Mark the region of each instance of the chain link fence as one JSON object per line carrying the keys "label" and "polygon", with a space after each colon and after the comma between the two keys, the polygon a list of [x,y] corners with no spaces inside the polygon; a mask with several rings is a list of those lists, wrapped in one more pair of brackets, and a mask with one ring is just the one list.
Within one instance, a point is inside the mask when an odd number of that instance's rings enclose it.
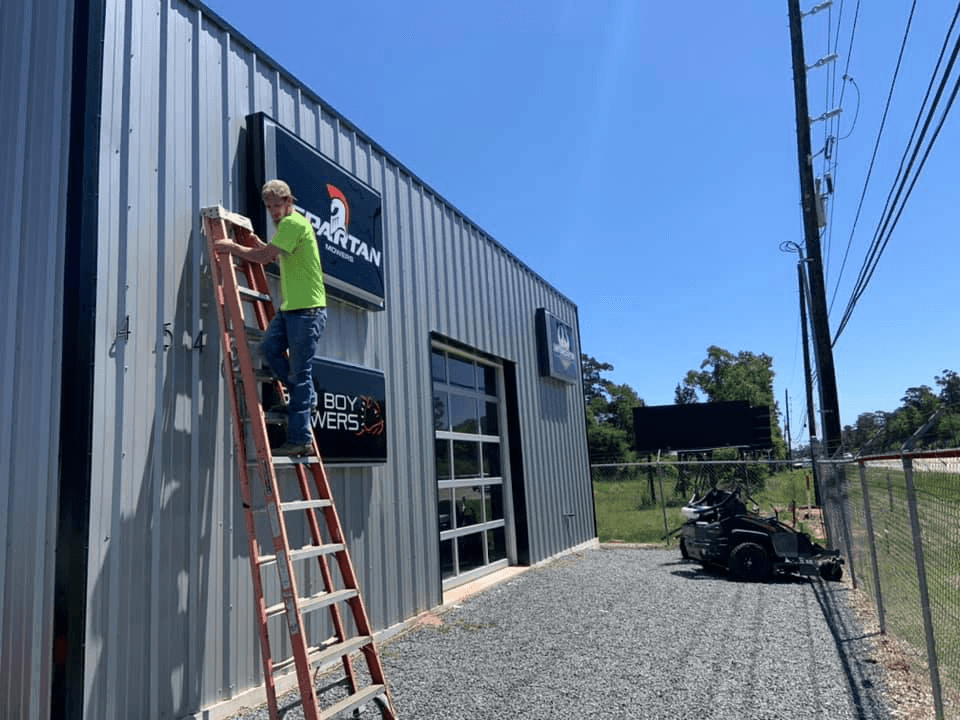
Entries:
{"label": "chain link fence", "polygon": [[832,544],[843,551],[855,586],[859,585],[873,600],[881,630],[912,645],[926,661],[937,718],[960,718],[960,449],[869,457],[847,462],[823,462],[818,464],[825,520]]}

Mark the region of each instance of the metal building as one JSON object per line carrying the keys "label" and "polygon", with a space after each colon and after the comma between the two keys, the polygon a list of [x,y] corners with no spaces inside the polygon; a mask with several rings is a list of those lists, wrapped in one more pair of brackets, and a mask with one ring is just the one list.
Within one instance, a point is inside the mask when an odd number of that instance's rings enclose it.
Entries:
{"label": "metal building", "polygon": [[380,380],[383,396],[384,457],[346,456],[328,467],[372,622],[385,631],[442,602],[443,590],[509,564],[532,564],[596,540],[585,431],[576,306],[393,157],[202,4],[193,0],[38,0],[0,4],[0,89],[9,106],[0,119],[0,209],[9,224],[0,251],[3,347],[0,362],[0,717],[177,718],[203,713],[205,718],[262,684],[245,537],[199,209],[215,203],[251,215],[257,177],[276,169],[277,158],[254,157],[259,122],[296,141],[376,200],[380,249],[367,249],[381,273],[379,294],[331,276],[330,316],[320,349],[333,366]]}

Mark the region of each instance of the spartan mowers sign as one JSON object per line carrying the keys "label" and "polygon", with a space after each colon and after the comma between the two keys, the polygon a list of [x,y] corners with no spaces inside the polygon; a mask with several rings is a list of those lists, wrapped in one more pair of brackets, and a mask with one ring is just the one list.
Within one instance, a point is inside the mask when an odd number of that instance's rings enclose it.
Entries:
{"label": "spartan mowers sign", "polygon": [[323,358],[314,359],[313,377],[318,397],[318,412],[314,426],[314,433],[320,447],[321,455],[327,463],[386,463],[387,454],[384,376],[382,372],[368,368]]}
{"label": "spartan mowers sign", "polygon": [[248,211],[258,233],[266,239],[270,234],[267,229],[268,217],[259,198],[259,190],[267,179],[278,178],[288,183],[297,199],[294,207],[313,224],[319,246],[327,290],[331,295],[368,309],[382,310],[384,306],[384,262],[380,195],[374,189],[352,176],[263,113],[247,116],[249,175]]}

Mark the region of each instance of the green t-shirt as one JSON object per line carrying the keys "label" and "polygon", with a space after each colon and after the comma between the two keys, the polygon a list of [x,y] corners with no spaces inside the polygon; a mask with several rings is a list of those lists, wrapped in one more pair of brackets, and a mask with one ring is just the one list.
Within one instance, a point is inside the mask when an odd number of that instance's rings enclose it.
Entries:
{"label": "green t-shirt", "polygon": [[280,309],[286,311],[326,306],[325,288],[318,246],[313,228],[308,220],[301,214],[294,212],[282,219],[271,243],[282,251],[279,257],[282,303]]}

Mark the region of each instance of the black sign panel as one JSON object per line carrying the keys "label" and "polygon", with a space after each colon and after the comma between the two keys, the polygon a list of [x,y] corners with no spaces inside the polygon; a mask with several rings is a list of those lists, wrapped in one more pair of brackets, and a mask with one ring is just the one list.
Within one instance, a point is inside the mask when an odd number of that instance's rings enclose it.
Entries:
{"label": "black sign panel", "polygon": [[578,349],[573,329],[544,308],[539,308],[536,312],[538,358],[541,376],[553,378],[568,383],[577,383],[580,379],[578,363]]}
{"label": "black sign panel", "polygon": [[384,372],[325,358],[316,358],[313,365],[313,377],[318,396],[318,415],[313,429],[320,447],[321,455],[327,463],[382,463],[387,461],[385,385]]}
{"label": "black sign panel", "polygon": [[269,219],[260,198],[260,189],[266,180],[276,178],[288,182],[296,199],[295,208],[310,221],[316,233],[328,292],[332,295],[369,309],[381,310],[384,306],[384,262],[381,197],[374,189],[347,173],[297,136],[262,113],[247,116],[250,185],[247,210],[259,235],[265,239],[270,236],[267,227]]}
{"label": "black sign panel", "polygon": [[633,409],[635,441],[635,449],[639,452],[653,452],[661,450],[706,450],[725,447],[737,447],[749,449],[767,449],[772,447],[770,417],[770,408],[763,406],[752,407],[747,401],[724,401],[718,402],[637,407]]}

